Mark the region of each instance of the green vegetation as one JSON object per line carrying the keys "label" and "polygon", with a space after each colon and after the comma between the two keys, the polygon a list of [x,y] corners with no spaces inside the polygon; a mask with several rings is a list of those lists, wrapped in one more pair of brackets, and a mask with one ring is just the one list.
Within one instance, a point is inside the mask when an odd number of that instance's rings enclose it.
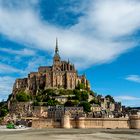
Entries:
{"label": "green vegetation", "polygon": [[[20,102],[24,102],[33,101],[33,105],[36,106],[54,106],[58,105],[63,104],[63,101],[61,102],[60,102],[55,99],[57,97],[59,99],[58,97],[61,96],[60,99],[60,101],[61,101],[61,98],[63,99],[68,98],[65,100],[67,100],[64,104],[64,106],[71,107],[75,106],[73,107],[81,106],[83,107],[85,112],[90,112],[91,110],[91,104],[95,104],[100,105],[101,103],[101,101],[102,95],[97,95],[97,93],[91,90],[87,90],[85,86],[84,85],[79,83],[76,88],[77,89],[72,90],[60,89],[50,89],[42,90],[44,89],[39,89],[37,95],[33,96],[31,96],[23,91],[19,92],[16,96],[16,101]],[[1,116],[3,116],[7,115],[8,112],[9,111],[4,108],[2,108],[1,111]],[[108,95],[104,98],[109,98],[110,102],[114,103],[115,102],[112,96]],[[92,97],[92,100],[89,102],[88,103],[89,96]],[[9,99],[11,96],[10,94]]]}
{"label": "green vegetation", "polygon": [[33,103],[34,106],[40,106],[40,104],[36,99]]}
{"label": "green vegetation", "polygon": [[96,97],[97,95],[97,93],[91,90],[89,91],[91,96]]}
{"label": "green vegetation", "polygon": [[81,89],[86,89],[85,85],[82,83],[81,84],[78,80],[78,84],[76,88],[76,89],[80,90]]}
{"label": "green vegetation", "polygon": [[99,102],[98,98],[95,98],[91,100],[90,103],[91,104],[96,104],[100,105],[100,100]]}
{"label": "green vegetation", "polygon": [[20,92],[16,95],[16,100],[19,102],[28,102],[30,99],[31,98],[30,95],[22,91]]}
{"label": "green vegetation", "polygon": [[0,109],[0,117],[3,117],[7,115],[8,113],[8,109],[7,108],[4,108]]}
{"label": "green vegetation", "polygon": [[106,96],[105,97],[105,98],[109,98],[110,102],[114,103],[115,101],[113,97],[109,95],[108,95]]}
{"label": "green vegetation", "polygon": [[69,107],[78,106],[79,105],[79,101],[77,100],[68,100],[64,105],[64,106]]}
{"label": "green vegetation", "polygon": [[90,112],[91,110],[91,106],[89,102],[85,101],[86,102],[82,102],[78,105],[81,106],[82,106],[85,112]]}
{"label": "green vegetation", "polygon": [[5,126],[9,129],[15,129],[15,127],[13,123],[10,123]]}
{"label": "green vegetation", "polygon": [[0,123],[3,119],[8,113],[9,112],[8,109],[6,102],[2,101],[1,103],[0,101]]}
{"label": "green vegetation", "polygon": [[59,102],[54,99],[51,99],[47,101],[47,106],[55,106],[61,104]]}

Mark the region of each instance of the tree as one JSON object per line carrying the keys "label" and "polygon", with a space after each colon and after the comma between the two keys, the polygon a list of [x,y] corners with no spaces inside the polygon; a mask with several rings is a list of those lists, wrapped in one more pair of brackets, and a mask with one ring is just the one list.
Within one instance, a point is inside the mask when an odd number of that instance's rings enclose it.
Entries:
{"label": "tree", "polygon": [[66,102],[65,102],[64,106],[70,107],[74,106],[74,103],[70,100]]}
{"label": "tree", "polygon": [[79,106],[82,106],[85,112],[90,112],[91,110],[91,106],[89,102],[85,101],[86,102],[81,102]]}
{"label": "tree", "polygon": [[70,100],[67,100],[69,101],[65,102],[64,106],[70,107],[77,106],[78,106],[79,102],[78,100],[72,100],[74,101]]}
{"label": "tree", "polygon": [[91,104],[96,104],[100,105],[100,103],[98,99],[96,98],[95,98],[91,100],[90,103]]}
{"label": "tree", "polygon": [[79,80],[78,83],[76,87],[76,89],[80,90],[81,89],[85,89],[85,86],[82,82],[81,84]]}
{"label": "tree", "polygon": [[40,106],[40,103],[39,102],[35,100],[33,103],[34,106]]}
{"label": "tree", "polygon": [[37,95],[39,96],[36,96],[36,100],[39,102],[43,101],[42,100],[42,96],[41,95]]}
{"label": "tree", "polygon": [[94,97],[98,96],[97,95],[97,93],[91,90],[90,91],[90,95]]}
{"label": "tree", "polygon": [[110,95],[108,95],[104,97],[107,98],[111,101],[110,102],[114,103],[115,102],[114,98]]}
{"label": "tree", "polygon": [[100,101],[102,97],[102,95],[97,95],[97,99]]}
{"label": "tree", "polygon": [[86,91],[82,91],[81,94],[81,101],[87,101],[88,99],[88,92]]}
{"label": "tree", "polygon": [[28,102],[30,99],[30,95],[24,92],[19,92],[16,96],[17,101],[22,102]]}
{"label": "tree", "polygon": [[73,99],[81,101],[81,92],[78,90],[76,89],[72,92],[74,92],[75,98]]}
{"label": "tree", "polygon": [[4,108],[0,109],[0,117],[3,117],[7,115],[8,113],[8,109]]}
{"label": "tree", "polygon": [[57,100],[53,99],[49,99],[47,102],[47,106],[55,106],[60,104]]}
{"label": "tree", "polygon": [[57,94],[56,95],[56,90],[52,89],[47,89],[43,91],[43,94],[46,94],[50,96],[56,96]]}

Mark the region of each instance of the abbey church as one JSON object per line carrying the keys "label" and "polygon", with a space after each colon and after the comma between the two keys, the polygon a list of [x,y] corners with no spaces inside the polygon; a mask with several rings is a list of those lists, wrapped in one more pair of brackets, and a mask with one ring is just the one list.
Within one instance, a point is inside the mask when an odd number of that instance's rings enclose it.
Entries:
{"label": "abbey church", "polygon": [[28,74],[28,78],[18,79],[15,82],[13,90],[14,90],[13,92],[15,93],[22,89],[23,89],[29,92],[34,95],[37,93],[38,89],[43,89],[54,88],[73,89],[80,83],[81,83],[86,87],[90,89],[89,81],[86,79],[85,75],[83,75],[79,76],[76,69],[75,68],[74,64],[70,63],[68,59],[68,61],[62,61],[60,56],[59,54],[58,43],[56,39],[56,44],[55,51],[53,59],[53,63],[52,66],[41,66],[38,68],[38,72],[30,72],[32,73]]}

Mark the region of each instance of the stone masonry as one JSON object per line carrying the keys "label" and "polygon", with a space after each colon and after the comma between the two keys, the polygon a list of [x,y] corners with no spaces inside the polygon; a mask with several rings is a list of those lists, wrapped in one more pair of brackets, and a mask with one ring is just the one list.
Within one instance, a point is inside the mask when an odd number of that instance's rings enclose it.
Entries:
{"label": "stone masonry", "polygon": [[70,63],[68,59],[68,61],[61,61],[61,59],[59,53],[57,40],[56,39],[56,44],[55,53],[53,59],[53,65],[51,66],[41,66],[39,67],[37,72],[33,72],[29,73],[27,78],[19,79],[16,80],[13,89],[13,94],[14,98],[15,96],[19,91],[23,90],[31,94],[32,95],[36,95],[39,89],[44,90],[50,88],[58,88],[71,89],[75,89],[78,83],[82,83],[86,86],[84,87],[90,88],[89,82],[86,78],[85,75],[79,76],[76,69],[75,68],[74,64]]}

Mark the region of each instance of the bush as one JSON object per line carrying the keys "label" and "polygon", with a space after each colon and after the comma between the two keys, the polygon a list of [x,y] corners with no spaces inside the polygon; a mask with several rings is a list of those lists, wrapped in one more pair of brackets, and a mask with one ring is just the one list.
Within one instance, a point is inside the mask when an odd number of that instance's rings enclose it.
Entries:
{"label": "bush", "polygon": [[17,101],[22,102],[28,102],[30,99],[30,95],[24,92],[21,92],[17,94],[16,97]]}
{"label": "bush", "polygon": [[38,101],[34,101],[33,104],[35,106],[40,106],[40,103]]}
{"label": "bush", "polygon": [[85,89],[85,86],[82,82],[81,84],[78,80],[78,83],[76,87],[76,89],[80,90],[81,89]]}
{"label": "bush", "polygon": [[53,99],[51,99],[47,101],[47,106],[55,106],[60,104],[57,100]]}
{"label": "bush", "polygon": [[75,95],[74,99],[81,101],[81,94],[80,90],[75,89],[74,91],[73,91]]}
{"label": "bush", "polygon": [[3,107],[0,111],[0,117],[3,117],[7,115],[8,113],[8,109],[4,108]]}
{"label": "bush", "polygon": [[91,112],[91,106],[89,102],[81,102],[79,106],[82,106],[85,112]]}
{"label": "bush", "polygon": [[87,101],[88,99],[88,92],[84,91],[82,91],[81,94],[81,101]]}
{"label": "bush", "polygon": [[79,101],[77,100],[71,101],[73,100],[68,100],[70,101],[65,102],[64,106],[69,107],[77,106],[79,103]]}
{"label": "bush", "polygon": [[53,89],[47,89],[43,91],[43,94],[46,94],[50,96],[56,96],[57,95],[55,90]]}
{"label": "bush", "polygon": [[109,95],[108,95],[106,96],[105,97],[105,98],[109,98],[110,102],[114,103],[115,101],[113,97]]}
{"label": "bush", "polygon": [[90,95],[94,97],[98,96],[97,95],[97,93],[91,90],[90,91]]}
{"label": "bush", "polygon": [[91,100],[90,103],[91,104],[96,104],[100,105],[100,103],[98,99],[96,98],[95,98]]}

